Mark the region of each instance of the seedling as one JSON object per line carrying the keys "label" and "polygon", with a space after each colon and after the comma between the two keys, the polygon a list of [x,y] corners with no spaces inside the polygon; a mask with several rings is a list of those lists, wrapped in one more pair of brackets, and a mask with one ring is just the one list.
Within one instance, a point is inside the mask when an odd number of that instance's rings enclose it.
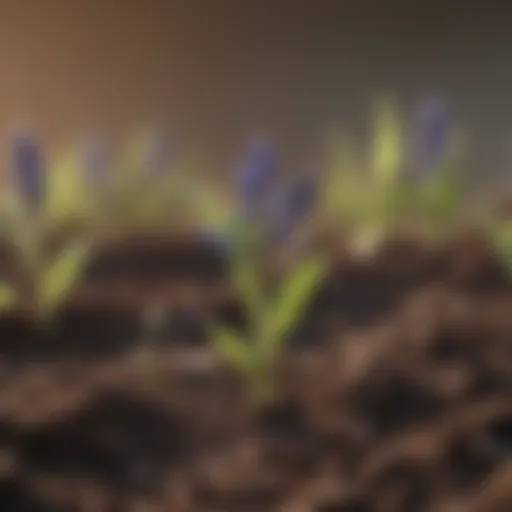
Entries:
{"label": "seedling", "polygon": [[414,136],[413,161],[407,161],[406,140],[396,107],[390,102],[379,103],[374,120],[373,156],[369,172],[367,172],[361,159],[357,159],[347,138],[343,138],[333,149],[325,177],[321,204],[323,219],[342,221],[343,226],[359,235],[367,233],[377,236],[384,234],[398,223],[418,222],[436,233],[444,233],[462,207],[463,191],[462,180],[457,171],[459,149],[448,138],[448,122],[443,103],[431,101],[421,105]]}
{"label": "seedling", "polygon": [[348,136],[340,137],[333,146],[328,157],[327,170],[324,176],[321,200],[321,218],[331,224],[333,220],[358,237],[370,233],[373,237],[382,235],[399,220],[405,208],[409,190],[403,178],[404,140],[402,128],[396,108],[392,102],[387,101],[378,103],[375,114],[372,157],[367,168],[362,159],[357,157]]}
{"label": "seedling", "polygon": [[411,179],[417,182],[412,211],[415,215],[416,220],[423,222],[437,235],[444,235],[460,212],[463,201],[463,182],[459,170],[461,152],[463,148],[461,134],[453,129],[446,103],[440,98],[428,97],[419,104],[415,117],[415,123],[413,127],[413,158],[411,164],[413,175]]}
{"label": "seedling", "polygon": [[55,254],[49,254],[44,246],[45,238],[47,234],[43,228],[32,220],[23,219],[18,225],[19,229],[14,239],[15,244],[17,244],[23,266],[31,279],[32,287],[32,306],[36,317],[43,322],[50,321],[55,313],[66,299],[82,275],[92,245],[86,240],[78,240],[70,243]]}
{"label": "seedling", "polygon": [[[15,186],[10,196],[5,194],[10,199],[9,228],[13,243],[18,249],[22,265],[31,280],[32,288],[32,304],[36,317],[43,322],[51,319],[56,311],[71,291],[81,274],[89,252],[89,243],[82,241],[72,243],[59,253],[48,255],[45,246],[48,234],[75,215],[83,212],[86,204],[84,189],[72,160],[66,155],[56,160],[48,170],[42,153],[34,138],[29,134],[22,134],[13,140],[12,151],[12,181]],[[5,289],[3,293],[3,301],[7,309],[19,300],[23,294]]]}
{"label": "seedling", "polygon": [[[43,323],[51,321],[55,313],[66,299],[78,281],[80,277],[89,252],[89,244],[82,242],[77,242],[70,245],[50,260],[42,259],[34,249],[21,255],[25,257],[26,268],[32,281],[32,310],[36,318]],[[18,304],[21,298],[21,293],[13,286],[0,282],[0,314],[7,313]]]}
{"label": "seedling", "polygon": [[237,290],[245,305],[250,319],[250,325],[247,334],[235,331],[226,326],[215,325],[212,330],[212,339],[214,345],[223,359],[243,375],[257,400],[266,401],[273,399],[274,390],[272,369],[276,358],[291,333],[304,313],[318,286],[326,275],[327,266],[326,258],[319,256],[312,256],[300,263],[297,269],[287,278],[276,296],[266,293],[263,275],[254,261],[246,253],[232,260],[233,281]]}

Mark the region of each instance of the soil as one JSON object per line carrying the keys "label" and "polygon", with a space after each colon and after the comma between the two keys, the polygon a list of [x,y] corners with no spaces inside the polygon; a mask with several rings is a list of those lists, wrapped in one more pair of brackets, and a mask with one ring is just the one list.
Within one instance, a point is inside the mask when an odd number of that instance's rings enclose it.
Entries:
{"label": "soil", "polygon": [[[478,232],[465,231],[440,248],[403,238],[390,239],[374,256],[361,260],[341,256],[276,364],[277,396],[274,405],[255,405],[240,377],[224,366],[210,346],[206,326],[212,315],[240,329],[246,324],[243,309],[227,283],[226,264],[218,248],[192,240],[131,238],[111,240],[92,262],[81,285],[51,327],[37,326],[22,310],[0,318],[0,507],[2,511],[51,512],[163,512],[509,512],[512,505],[512,286],[489,247]],[[165,322],[153,333],[144,322],[144,307],[157,304],[165,314]]]}

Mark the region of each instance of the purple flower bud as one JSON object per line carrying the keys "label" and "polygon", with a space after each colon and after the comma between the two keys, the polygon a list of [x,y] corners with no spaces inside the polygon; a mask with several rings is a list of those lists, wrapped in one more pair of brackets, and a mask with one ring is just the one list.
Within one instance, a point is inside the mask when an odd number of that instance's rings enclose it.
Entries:
{"label": "purple flower bud", "polygon": [[45,166],[41,150],[34,137],[27,132],[23,132],[16,135],[13,139],[11,147],[13,180],[17,187],[21,197],[29,208],[37,210],[40,208],[44,200],[45,192]]}
{"label": "purple flower bud", "polygon": [[248,148],[244,163],[237,177],[237,187],[239,206],[241,213],[257,218],[266,213],[268,209],[271,194],[277,178],[278,166],[277,156],[274,148],[268,139],[258,139],[251,144]]}
{"label": "purple flower bud", "polygon": [[421,102],[416,113],[413,130],[413,160],[412,164],[415,172],[421,174],[434,169],[442,163],[442,160],[446,155],[448,147],[450,127],[450,118],[446,104],[442,99],[434,97],[429,97]]}
{"label": "purple flower bud", "polygon": [[314,208],[318,183],[317,184],[316,176],[302,176],[297,182],[290,187],[285,205],[286,210],[291,217],[298,218],[303,218],[309,214],[312,210]]}
{"label": "purple flower bud", "polygon": [[276,198],[276,213],[272,227],[273,237],[278,240],[283,240],[288,238],[293,232],[315,209],[319,182],[318,181],[318,176],[312,174],[310,175],[303,175],[290,183],[282,189]]}

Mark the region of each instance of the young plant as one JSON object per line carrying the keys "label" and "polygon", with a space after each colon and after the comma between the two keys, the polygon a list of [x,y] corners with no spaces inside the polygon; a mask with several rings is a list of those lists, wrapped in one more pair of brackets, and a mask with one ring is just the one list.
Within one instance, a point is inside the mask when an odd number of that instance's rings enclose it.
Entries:
{"label": "young plant", "polygon": [[424,99],[419,105],[415,115],[413,130],[412,176],[417,182],[417,188],[415,198],[415,211],[418,218],[432,228],[437,233],[444,233],[445,229],[451,224],[461,209],[464,195],[463,182],[458,171],[461,148],[459,142],[454,136],[445,102],[438,98],[433,97]]}
{"label": "young plant", "polygon": [[463,197],[462,181],[457,171],[458,149],[450,138],[450,127],[445,105],[440,100],[428,99],[421,103],[416,114],[411,132],[411,141],[407,140],[395,106],[391,101],[380,102],[377,106],[374,121],[373,153],[369,173],[365,172],[362,162],[356,159],[346,138],[334,148],[323,184],[322,213],[324,219],[339,221],[350,231],[377,239],[390,229],[403,222],[415,225],[422,225],[435,234],[442,233],[460,211]]}
{"label": "young plant", "polygon": [[371,177],[370,195],[374,202],[373,208],[370,206],[370,227],[384,232],[396,225],[401,219],[408,195],[410,192],[404,179],[404,148],[405,144],[403,129],[398,110],[394,103],[388,100],[380,102],[376,108],[374,120],[374,136],[373,159]]}
{"label": "young plant", "polygon": [[336,143],[330,152],[321,192],[321,215],[325,221],[339,223],[351,234],[357,237],[370,235],[376,240],[380,237],[400,219],[408,196],[406,184],[403,178],[403,153],[404,141],[402,128],[395,104],[390,101],[382,101],[377,104],[374,120],[373,148],[369,169],[365,169],[361,159],[356,158],[349,140],[345,137]]}
{"label": "young plant", "polygon": [[91,245],[89,241],[80,239],[72,242],[56,253],[45,251],[43,233],[27,228],[25,232],[19,234],[16,240],[20,251],[20,255],[26,271],[31,279],[31,297],[32,309],[37,319],[43,323],[51,322],[55,314],[68,297],[81,278],[91,250]]}
{"label": "young plant", "polygon": [[[38,320],[44,323],[50,322],[59,308],[69,295],[78,282],[83,272],[90,250],[90,243],[84,240],[72,242],[56,254],[47,255],[43,247],[42,232],[25,225],[22,229],[17,232],[14,241],[17,246],[22,266],[29,279],[30,285],[30,294],[27,298],[30,304],[30,309]],[[21,301],[24,293],[7,284],[0,284],[0,313],[8,311]]]}
{"label": "young plant", "polygon": [[276,295],[267,294],[263,275],[255,261],[246,254],[241,253],[232,260],[233,281],[237,290],[245,305],[250,319],[250,325],[247,333],[237,332],[226,326],[215,324],[211,332],[214,346],[225,361],[241,373],[246,380],[255,398],[265,402],[273,399],[274,392],[273,365],[281,349],[300,319],[319,285],[325,276],[328,267],[326,258],[319,256],[312,256],[300,263],[293,273],[287,277]]}
{"label": "young plant", "polygon": [[[79,201],[83,196],[74,168],[66,157],[50,173],[44,164],[44,160],[34,139],[26,134],[13,140],[12,153],[13,178],[19,201],[14,206],[11,218],[11,234],[14,245],[18,248],[22,265],[31,279],[32,289],[31,299],[34,312],[38,319],[43,321],[50,320],[76,284],[86,263],[90,248],[90,242],[81,240],[70,244],[57,254],[48,254],[47,245],[48,237],[59,224],[71,216],[77,206],[84,205]],[[6,292],[6,301],[10,304],[14,298]]]}

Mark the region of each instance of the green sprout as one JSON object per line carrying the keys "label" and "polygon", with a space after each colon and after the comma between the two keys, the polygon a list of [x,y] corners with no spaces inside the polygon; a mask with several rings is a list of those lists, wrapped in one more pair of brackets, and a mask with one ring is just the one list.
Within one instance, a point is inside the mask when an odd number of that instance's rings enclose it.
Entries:
{"label": "green sprout", "polygon": [[38,215],[44,219],[44,228],[62,226],[74,221],[84,221],[88,223],[92,222],[94,211],[94,198],[88,187],[84,183],[83,176],[79,164],[73,155],[64,153],[59,155],[54,159],[47,175],[46,196],[42,210]]}
{"label": "green sprout", "polygon": [[[26,284],[30,286],[30,292],[20,283],[13,285],[2,284],[0,288],[0,311],[5,312],[20,304],[28,305],[37,318],[42,321],[50,320],[71,292],[81,275],[88,258],[91,243],[84,239],[67,242],[63,249],[56,252],[50,249],[51,241],[56,235],[60,238],[66,233],[61,229],[71,227],[69,223],[80,218],[84,219],[88,211],[89,204],[77,167],[69,155],[64,154],[53,160],[46,173],[46,185],[36,209],[32,208],[27,198],[21,195],[20,190],[8,189],[2,192],[3,205],[2,216],[3,222],[3,234],[14,246],[27,279]],[[18,172],[26,170],[19,164]],[[38,170],[30,168],[27,166],[27,170]]]}
{"label": "green sprout", "polygon": [[321,214],[325,220],[339,222],[350,232],[360,235],[369,233],[378,238],[399,221],[410,196],[409,188],[402,175],[404,152],[404,140],[402,127],[394,103],[387,100],[378,103],[375,111],[373,145],[371,163],[368,170],[355,154],[348,137],[344,136],[336,140],[329,154],[327,171],[324,177],[321,200],[322,210]]}
{"label": "green sprout", "polygon": [[442,99],[434,97],[426,97],[419,105],[415,116],[413,158],[411,163],[418,185],[415,190],[413,206],[410,210],[414,215],[415,220],[425,225],[436,236],[445,236],[460,213],[463,205],[464,195],[464,184],[459,171],[463,147],[463,141],[460,130],[453,128],[447,107]]}
{"label": "green sprout", "polygon": [[64,301],[65,301],[78,282],[83,273],[84,268],[87,262],[90,248],[88,243],[80,241],[71,244],[63,250],[48,262],[41,263],[35,275],[35,301],[37,316],[41,319],[51,319]]}
{"label": "green sprout", "polygon": [[374,183],[381,187],[395,186],[399,177],[402,166],[404,151],[403,147],[404,143],[402,129],[396,107],[391,101],[387,100],[377,104],[375,113],[374,124],[375,129],[374,138],[373,163],[373,173]]}
{"label": "green sprout", "polygon": [[213,343],[222,358],[231,366],[243,375],[256,399],[266,402],[273,399],[274,389],[272,368],[277,356],[303,314],[316,289],[326,275],[327,263],[325,257],[311,256],[300,263],[297,269],[288,277],[280,288],[276,296],[266,293],[263,273],[253,259],[241,251],[238,257],[233,259],[232,266],[234,284],[248,311],[250,320],[249,332],[244,334],[222,325],[214,325],[212,331]]}
{"label": "green sprout", "polygon": [[[31,298],[31,308],[36,318],[42,322],[50,321],[61,305],[66,299],[80,278],[89,253],[89,245],[83,242],[76,242],[71,244],[51,259],[42,258],[39,254],[32,250],[21,255],[25,259],[26,269],[29,273],[32,287]],[[22,294],[15,285],[0,282],[0,314],[6,314],[21,302]]]}
{"label": "green sprout", "polygon": [[415,151],[411,162],[407,149],[410,144],[394,102],[388,98],[377,103],[374,119],[373,148],[371,161],[368,167],[357,157],[347,136],[340,137],[330,152],[327,171],[324,177],[321,202],[322,208],[321,214],[324,220],[339,222],[350,232],[360,235],[371,235],[375,238],[380,238],[398,225],[422,227],[436,235],[445,233],[461,210],[464,195],[463,184],[458,169],[460,150],[454,137],[449,138],[447,117],[442,105],[432,102],[423,106],[417,129]]}
{"label": "green sprout", "polygon": [[30,277],[31,287],[31,304],[36,317],[43,322],[50,321],[56,312],[69,295],[81,277],[89,256],[92,244],[86,239],[80,239],[70,242],[56,253],[48,248],[47,231],[33,219],[18,219],[18,230],[13,242],[17,245],[23,267]]}

